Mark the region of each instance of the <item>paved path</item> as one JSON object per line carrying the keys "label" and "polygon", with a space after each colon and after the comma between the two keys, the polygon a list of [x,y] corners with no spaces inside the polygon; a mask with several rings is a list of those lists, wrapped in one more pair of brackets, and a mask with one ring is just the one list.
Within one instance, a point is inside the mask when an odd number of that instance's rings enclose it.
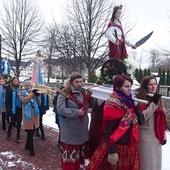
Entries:
{"label": "paved path", "polygon": [[26,133],[22,128],[21,133],[21,138],[22,142],[18,144],[17,142],[16,144],[16,128],[12,128],[12,132],[11,141],[7,141],[6,138],[6,131],[3,131],[1,127],[1,115],[0,118],[0,170],[61,170],[60,161],[59,147],[57,146],[58,134],[57,130],[46,126],[44,128],[47,139],[44,141],[40,139],[41,138],[35,136],[34,139],[35,156],[33,157],[30,156],[27,150],[25,150]]}

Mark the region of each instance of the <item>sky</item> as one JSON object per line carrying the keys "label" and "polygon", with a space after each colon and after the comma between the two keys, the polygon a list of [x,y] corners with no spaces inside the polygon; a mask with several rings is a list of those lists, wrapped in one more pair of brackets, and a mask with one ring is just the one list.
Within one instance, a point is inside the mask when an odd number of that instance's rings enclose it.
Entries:
{"label": "sky", "polygon": [[[135,42],[152,31],[154,31],[153,35],[151,37],[141,48],[145,48],[147,46],[153,47],[158,46],[167,47],[168,49],[168,45],[170,40],[170,1],[168,0],[127,0],[116,0],[118,1],[113,1],[115,5],[116,4],[123,4],[123,7],[127,9],[128,11],[128,17],[129,21],[133,24],[135,24],[135,28],[132,30],[131,35],[131,39]],[[70,0],[45,0],[41,1],[39,0],[35,0],[40,9],[40,10],[43,15],[44,19],[48,22],[52,21],[53,16],[55,18],[56,22],[60,23],[64,22],[65,11],[66,5]],[[168,17],[169,14],[169,19]]]}
{"label": "sky", "polygon": [[[115,0],[107,0],[117,5],[122,4],[124,9],[125,9],[129,12],[127,12],[128,18],[128,22],[130,22],[133,26],[135,23],[135,28],[129,33],[128,38],[133,44],[146,35],[152,31],[153,31],[153,34],[147,42],[135,50],[131,51],[135,53],[140,53],[145,50],[149,51],[152,49],[157,49],[161,47],[168,50],[170,42],[170,0]],[[72,0],[35,0],[35,2],[39,8],[43,18],[46,23],[48,23],[52,22],[54,18],[57,23],[64,23],[65,21],[64,17],[66,17],[66,13],[65,8],[66,10],[67,4]],[[1,5],[1,0],[0,3]],[[169,14],[169,19],[168,17]]]}
{"label": "sky", "polygon": [[[163,48],[168,49],[169,48],[170,38],[170,1],[168,0],[136,0],[138,1],[132,0],[128,0],[126,3],[127,9],[128,7],[130,17],[131,19],[136,25],[134,30],[132,30],[132,36],[137,40],[148,34],[149,32],[153,31],[153,34],[147,42],[139,48],[139,50],[144,49],[151,49],[153,48],[158,49],[159,46]],[[169,14],[169,19],[168,17]]]}
{"label": "sky", "polygon": [[[133,25],[135,25],[135,27],[128,36],[128,39],[134,44],[140,39],[145,36],[152,31],[153,31],[153,33],[149,40],[146,43],[139,47],[135,50],[130,50],[134,53],[137,53],[138,55],[142,55],[145,57],[146,53],[141,52],[146,50],[149,51],[152,49],[157,49],[160,47],[164,49],[168,50],[170,42],[170,0],[117,0],[115,1],[110,1],[117,5],[122,4],[125,9],[126,7],[128,18],[128,22],[129,22]],[[56,22],[60,23],[64,22],[65,11],[66,5],[70,0],[44,0],[40,2],[40,0],[36,0],[37,3],[46,21],[47,22],[51,22],[53,17],[56,21]],[[143,62],[145,59],[144,57]],[[168,17],[169,14],[169,19]]]}

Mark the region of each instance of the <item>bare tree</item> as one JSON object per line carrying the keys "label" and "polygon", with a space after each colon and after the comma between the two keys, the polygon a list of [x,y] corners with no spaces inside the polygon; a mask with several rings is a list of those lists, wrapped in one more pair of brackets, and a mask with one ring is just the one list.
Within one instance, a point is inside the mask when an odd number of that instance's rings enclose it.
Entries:
{"label": "bare tree", "polygon": [[16,69],[13,68],[14,74],[18,76],[19,76],[20,72],[23,68],[20,68],[21,60],[25,59],[26,60],[30,54],[35,53],[35,48],[37,47],[38,39],[37,39],[41,32],[40,31],[42,27],[42,20],[40,14],[39,16],[39,11],[33,0],[17,0],[13,1],[9,0],[4,0],[3,3],[3,9],[1,12],[1,18],[0,29],[2,34],[3,40],[3,44],[2,48],[5,55],[9,55],[12,60],[15,60],[15,67]]}
{"label": "bare tree", "polygon": [[[68,6],[68,15],[69,25],[72,29],[76,37],[80,40],[79,43],[79,48],[76,48],[76,52],[84,63],[87,68],[88,76],[88,82],[91,82],[93,78],[94,73],[97,68],[102,65],[108,54],[108,42],[106,38],[105,37],[105,32],[107,28],[108,23],[111,17],[113,10],[114,3],[112,1],[110,4],[108,0],[72,0],[72,5]],[[126,34],[134,28],[129,26],[127,22],[125,25],[126,30],[125,33]],[[124,13],[125,15],[126,10],[124,10],[124,12],[123,16],[125,16]],[[126,17],[127,19],[127,14]]]}
{"label": "bare tree", "polygon": [[[55,23],[55,20],[54,23],[50,25],[46,28],[45,36],[43,42],[43,48],[44,48],[47,59],[48,69],[48,83],[49,81],[49,77],[52,76],[52,70],[52,66],[60,66],[62,69],[62,73],[61,75],[64,82],[64,78],[68,76],[74,69],[75,72],[75,68],[79,70],[79,69],[81,65],[81,60],[80,60],[74,55],[73,54],[75,50],[75,46],[76,47],[79,45],[75,42],[77,42],[77,39],[73,37],[73,35],[71,32],[70,28],[66,25],[59,25]],[[56,75],[56,73],[53,73],[54,74]]]}
{"label": "bare tree", "polygon": [[150,66],[151,71],[158,71],[158,69],[161,64],[162,61],[164,61],[160,59],[162,58],[160,54],[157,50],[153,49],[149,52],[150,55],[148,61],[149,62],[151,63]]}
{"label": "bare tree", "polygon": [[[108,46],[107,44],[108,42],[104,35],[113,10],[112,6],[105,0],[84,0],[73,0],[73,6],[68,8],[68,22],[65,23],[68,25],[60,25],[60,26],[56,24],[56,28],[52,28],[56,30],[56,34],[52,36],[55,37],[55,48],[54,57],[60,58],[60,63],[62,66],[62,75],[65,77],[73,71],[78,71],[83,73],[87,72],[88,77],[88,81],[91,82],[95,71],[98,67],[102,65],[105,60],[108,53]],[[128,24],[126,24],[126,28],[128,33],[132,28],[128,27]],[[48,41],[50,46],[51,41]],[[86,71],[85,69],[86,66]]]}
{"label": "bare tree", "polygon": [[62,75],[65,77],[67,77],[71,72],[76,71],[83,72],[84,70],[84,64],[81,58],[80,57],[81,55],[79,54],[78,56],[78,50],[76,50],[80,48],[80,39],[79,39],[68,25],[56,25],[56,29],[55,42],[55,49],[56,53],[55,54],[58,59],[59,57],[60,64],[62,64],[63,70],[64,71]]}
{"label": "bare tree", "polygon": [[[80,39],[80,48],[77,48],[77,54],[81,55],[81,60],[83,61],[87,68],[88,74],[88,82],[91,82],[94,71],[98,66],[100,61],[101,60],[107,56],[107,42],[104,38],[105,31],[107,27],[109,17],[111,12],[112,6],[109,6],[108,1],[104,0],[72,0],[73,3],[72,6],[68,7],[68,16],[70,23],[70,25],[76,36],[76,37]],[[95,61],[96,57],[99,60]]]}
{"label": "bare tree", "polygon": [[52,24],[46,27],[45,36],[43,42],[43,46],[46,57],[48,61],[47,63],[48,65],[47,82],[50,82],[50,78],[52,75],[52,58],[56,57],[55,56],[55,48],[57,31],[57,27],[53,24]]}
{"label": "bare tree", "polygon": [[151,65],[150,66],[151,71],[158,71],[158,68],[162,68],[161,67],[165,69],[168,69],[170,66],[169,59],[170,61],[170,53],[169,51],[164,49],[160,47],[156,49],[151,49],[150,51],[146,51],[145,49],[145,51],[147,54],[147,56],[145,56],[146,60],[145,58],[145,62],[147,62]]}

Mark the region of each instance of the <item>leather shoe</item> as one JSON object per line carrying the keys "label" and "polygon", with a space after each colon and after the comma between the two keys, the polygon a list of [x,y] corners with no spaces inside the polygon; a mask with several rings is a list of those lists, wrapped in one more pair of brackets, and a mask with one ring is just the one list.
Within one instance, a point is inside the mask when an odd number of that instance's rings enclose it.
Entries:
{"label": "leather shoe", "polygon": [[42,135],[41,134],[41,139],[44,140],[46,140],[46,136]]}
{"label": "leather shoe", "polygon": [[11,141],[11,136],[7,135],[7,140],[10,141]]}
{"label": "leather shoe", "polygon": [[40,137],[40,135],[39,131],[36,131],[35,135],[38,137]]}
{"label": "leather shoe", "polygon": [[28,150],[29,150],[28,146],[26,145],[25,144],[25,149]]}
{"label": "leather shoe", "polygon": [[34,150],[30,150],[30,152],[29,150],[30,156],[35,156],[35,154]]}
{"label": "leather shoe", "polygon": [[17,138],[16,141],[17,143],[21,143],[21,139],[19,138]]}
{"label": "leather shoe", "polygon": [[5,127],[1,128],[5,131],[8,129]]}

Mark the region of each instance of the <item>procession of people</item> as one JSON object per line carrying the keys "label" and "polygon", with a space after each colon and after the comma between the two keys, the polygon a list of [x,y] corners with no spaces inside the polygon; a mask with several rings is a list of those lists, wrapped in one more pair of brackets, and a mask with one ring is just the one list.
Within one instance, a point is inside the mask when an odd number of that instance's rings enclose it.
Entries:
{"label": "procession of people", "polygon": [[[78,72],[72,72],[62,87],[56,93],[57,96],[53,102],[57,118],[56,122],[59,127],[60,135],[56,142],[60,148],[61,162],[62,170],[80,170],[80,166],[85,165],[85,159],[89,161],[88,165],[84,168],[87,170],[161,170],[162,166],[162,145],[166,144],[166,132],[167,123],[164,109],[164,105],[161,99],[162,95],[158,94],[158,83],[155,77],[151,75],[143,77],[136,98],[146,100],[147,104],[135,102],[132,95],[132,89],[133,81],[130,75],[115,75],[111,86],[112,88],[110,96],[106,101],[100,99],[94,98],[90,89],[83,88],[83,76]],[[1,67],[3,71],[2,77],[0,79],[0,112],[2,119],[2,130],[6,132],[6,139],[11,142],[12,133],[16,133],[16,141],[19,145],[22,141],[20,133],[23,127],[26,133],[25,137],[26,141],[24,150],[28,151],[30,156],[36,156],[34,136],[39,137],[42,141],[46,140],[46,135],[43,126],[43,116],[49,108],[49,98],[48,94],[40,92],[36,85],[45,85],[41,70],[43,63],[40,50],[38,50],[35,57],[31,58],[34,64],[32,76],[30,80],[27,79],[22,82],[14,75],[6,85],[4,75],[10,75],[9,64],[6,57],[2,62]],[[114,7],[113,13],[106,32],[109,44],[109,59],[123,59],[128,57],[125,44],[135,49],[136,47],[126,39],[121,25],[120,18],[122,11],[122,5]],[[89,111],[91,108],[91,122],[89,119]],[[16,131],[14,128],[16,125]]]}

